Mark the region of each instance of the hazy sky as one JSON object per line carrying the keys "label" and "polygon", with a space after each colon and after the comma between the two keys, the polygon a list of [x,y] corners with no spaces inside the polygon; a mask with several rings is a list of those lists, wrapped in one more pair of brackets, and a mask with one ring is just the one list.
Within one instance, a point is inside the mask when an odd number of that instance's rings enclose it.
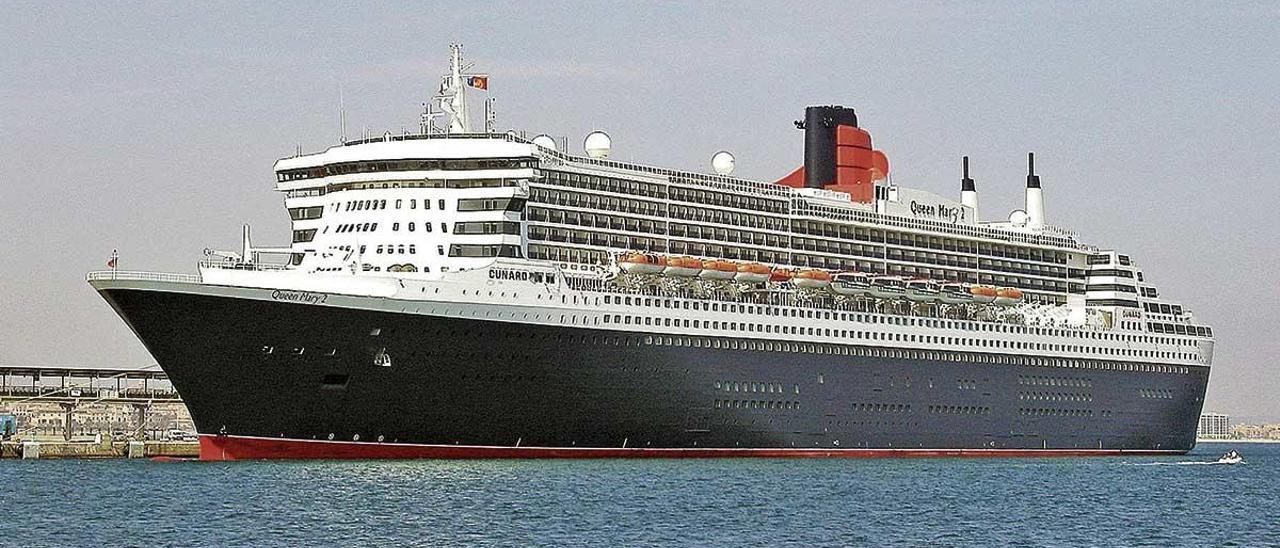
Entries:
{"label": "hazy sky", "polygon": [[802,134],[791,125],[807,104],[836,103],[856,108],[862,125],[891,159],[896,183],[957,196],[960,155],[971,155],[985,218],[1002,217],[1021,204],[1025,152],[1035,150],[1050,223],[1076,228],[1089,243],[1130,253],[1166,297],[1182,300],[1218,334],[1207,408],[1246,418],[1280,419],[1278,250],[1280,233],[1280,9],[1275,4],[1007,3],[878,3],[865,4],[675,4],[420,3],[382,4],[216,4],[190,9],[171,4],[12,3],[0,11],[0,364],[140,366],[153,363],[143,346],[83,280],[118,247],[123,269],[193,272],[203,247],[237,249],[240,223],[252,223],[259,244],[288,244],[288,218],[273,187],[272,163],[301,145],[311,152],[336,142],[338,89],[344,89],[351,133],[416,128],[420,104],[436,86],[452,41],[462,42],[477,69],[490,72],[501,126],[568,137],[575,147],[593,127],[609,130],[616,158],[704,171],[714,150],[734,151],[741,176],[777,179],[802,163]]}

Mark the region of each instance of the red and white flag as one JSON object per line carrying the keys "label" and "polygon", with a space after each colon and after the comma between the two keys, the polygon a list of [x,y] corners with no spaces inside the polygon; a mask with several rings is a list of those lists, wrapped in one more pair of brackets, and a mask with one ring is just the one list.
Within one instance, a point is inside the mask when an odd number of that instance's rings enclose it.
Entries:
{"label": "red and white flag", "polygon": [[118,260],[118,255],[114,249],[112,254],[107,262],[107,266],[112,269],[116,268]]}

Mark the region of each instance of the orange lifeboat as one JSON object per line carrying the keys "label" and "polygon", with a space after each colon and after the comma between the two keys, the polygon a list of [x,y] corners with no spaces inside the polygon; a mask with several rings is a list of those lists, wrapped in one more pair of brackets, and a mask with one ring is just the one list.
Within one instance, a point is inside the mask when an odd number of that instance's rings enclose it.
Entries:
{"label": "orange lifeboat", "polygon": [[824,288],[830,285],[831,279],[831,274],[825,270],[807,269],[796,273],[793,279],[793,283],[798,287],[803,288],[817,289]]}
{"label": "orange lifeboat", "polygon": [[775,269],[771,271],[769,280],[772,282],[784,282],[792,280],[794,275],[792,271],[787,269]]}
{"label": "orange lifeboat", "polygon": [[978,285],[974,285],[969,288],[970,293],[973,297],[973,302],[981,304],[989,304],[996,300],[998,293],[997,289],[990,286]]}
{"label": "orange lifeboat", "polygon": [[721,260],[708,260],[702,262],[702,270],[699,276],[704,279],[725,280],[729,280],[734,279],[738,271],[738,265],[732,262]]}
{"label": "orange lifeboat", "polygon": [[662,256],[631,252],[624,255],[619,261],[621,268],[628,273],[643,274],[653,274],[662,273],[666,266],[666,258]]}
{"label": "orange lifeboat", "polygon": [[770,279],[771,269],[763,264],[757,263],[744,263],[737,266],[737,272],[734,277],[736,281],[744,283],[764,283]]}
{"label": "orange lifeboat", "polygon": [[994,301],[994,305],[1005,306],[1010,306],[1021,302],[1023,298],[1023,293],[1020,289],[1006,287],[997,289],[997,295]]}
{"label": "orange lifeboat", "polygon": [[691,257],[680,256],[668,258],[663,272],[667,275],[686,277],[693,277],[698,275],[702,269],[702,261]]}

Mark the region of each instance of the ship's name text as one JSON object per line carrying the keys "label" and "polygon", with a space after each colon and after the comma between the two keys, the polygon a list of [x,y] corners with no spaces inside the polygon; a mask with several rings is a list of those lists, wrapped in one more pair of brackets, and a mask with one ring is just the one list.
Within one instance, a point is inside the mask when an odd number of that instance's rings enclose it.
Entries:
{"label": "ship's name text", "polygon": [[954,223],[962,222],[965,218],[965,213],[963,208],[943,205],[922,204],[913,200],[910,205],[911,213],[917,217],[922,216],[931,217]]}
{"label": "ship's name text", "polygon": [[494,268],[489,270],[489,279],[499,280],[524,281],[535,283],[546,283],[550,284],[555,283],[555,275],[550,273],[534,272],[519,270]]}
{"label": "ship's name text", "polygon": [[328,295],[316,293],[291,291],[274,290],[272,293],[272,300],[308,304],[321,304],[325,303]]}

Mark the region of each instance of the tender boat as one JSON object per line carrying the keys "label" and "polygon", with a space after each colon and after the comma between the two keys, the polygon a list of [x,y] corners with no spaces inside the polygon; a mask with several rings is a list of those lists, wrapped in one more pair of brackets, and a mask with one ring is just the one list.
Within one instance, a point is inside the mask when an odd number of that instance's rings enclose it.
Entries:
{"label": "tender boat", "polygon": [[745,263],[737,265],[737,272],[734,277],[735,281],[743,283],[764,283],[770,280],[772,269],[765,265],[758,263]]}
{"label": "tender boat", "polygon": [[793,282],[798,288],[819,289],[824,288],[830,285],[831,279],[831,275],[828,271],[813,269],[806,269],[798,272],[794,275]]}
{"label": "tender boat", "polygon": [[859,296],[868,294],[871,286],[870,275],[862,272],[842,272],[834,275],[832,279],[831,286],[832,291],[838,294],[848,296]]}
{"label": "tender boat", "polygon": [[970,291],[968,286],[962,283],[945,283],[940,286],[939,298],[943,303],[956,305],[959,304],[968,304],[974,302],[974,297]]}
{"label": "tender boat", "polygon": [[730,280],[734,279],[738,271],[738,265],[732,262],[721,260],[708,260],[702,262],[702,270],[698,277],[713,280]]}
{"label": "tender boat", "polygon": [[641,274],[655,274],[662,273],[666,266],[666,258],[660,255],[656,255],[639,253],[629,253],[622,257],[619,261],[621,268],[628,273]]}
{"label": "tender boat", "polygon": [[973,301],[979,304],[989,304],[995,301],[998,295],[998,292],[996,288],[990,286],[980,285],[969,286],[969,291],[973,299]]}
{"label": "tender boat", "polygon": [[1004,287],[997,289],[996,296],[992,304],[1000,306],[1009,306],[1020,303],[1023,298],[1023,293],[1020,289]]}
{"label": "tender boat", "polygon": [[934,281],[920,279],[922,280],[910,280],[905,283],[905,295],[907,299],[917,302],[934,302],[938,300],[940,291],[938,284]]}
{"label": "tender boat", "polygon": [[905,297],[905,285],[903,279],[897,276],[873,276],[871,280],[869,291],[872,296],[882,299],[899,299]]}
{"label": "tender boat", "polygon": [[678,256],[667,259],[664,271],[666,275],[685,277],[697,277],[702,270],[702,261],[692,257]]}

